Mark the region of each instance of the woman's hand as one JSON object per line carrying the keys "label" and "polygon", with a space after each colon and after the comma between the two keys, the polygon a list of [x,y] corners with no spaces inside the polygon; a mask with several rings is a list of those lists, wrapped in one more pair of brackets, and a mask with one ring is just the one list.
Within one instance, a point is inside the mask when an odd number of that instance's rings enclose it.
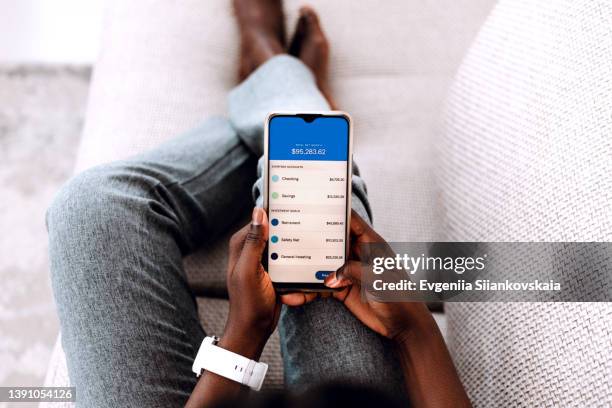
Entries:
{"label": "woman's hand", "polygon": [[[353,210],[351,222],[351,253],[348,262],[338,271],[327,278],[325,282],[328,287],[344,289],[334,293],[334,297],[342,301],[351,312],[368,327],[382,335],[395,340],[401,365],[403,369],[407,391],[413,407],[471,407],[470,401],[460,381],[442,336],[431,314],[423,303],[409,302],[379,302],[368,297],[364,303],[360,295],[362,249],[361,244],[374,243],[385,244],[384,240],[365,222]],[[390,247],[383,250],[393,256]]]}
{"label": "woman's hand", "polygon": [[[261,208],[255,207],[252,214],[252,222],[241,229],[232,236],[229,247],[229,256],[227,278],[227,285],[230,303],[228,319],[220,345],[245,356],[250,355],[258,358],[267,340],[276,327],[278,320],[282,303],[294,306],[300,305],[315,298],[317,294],[304,294],[300,293],[288,294],[278,298],[268,273],[264,270],[261,260],[268,237],[268,219],[265,211]],[[246,347],[246,343],[250,343],[254,347]]]}
{"label": "woman's hand", "polygon": [[252,214],[252,222],[234,234],[230,240],[227,277],[227,286],[230,302],[228,319],[226,324],[224,337],[231,335],[242,335],[248,338],[254,337],[266,341],[276,326],[280,311],[280,304],[277,300],[273,286],[268,274],[264,270],[261,260],[268,236],[268,225],[266,213],[263,209],[255,207]]}
{"label": "woman's hand", "polygon": [[[234,234],[230,241],[227,283],[230,303],[228,320],[218,346],[254,360],[258,360],[269,337],[276,327],[282,302],[291,305],[300,305],[313,299],[317,294],[290,294],[278,297],[269,276],[264,269],[261,260],[268,236],[268,221],[265,211],[261,208],[254,208],[252,215],[252,222]],[[216,406],[219,402],[226,401],[239,395],[245,388],[238,383],[210,372],[205,371],[198,382],[187,403],[186,407]]]}
{"label": "woman's hand", "polygon": [[370,227],[354,210],[351,216],[350,230],[351,234],[351,248],[348,262],[340,269],[326,278],[325,283],[329,288],[345,288],[340,291],[334,292],[334,297],[342,301],[345,305],[362,323],[383,336],[400,341],[407,335],[417,322],[427,319],[430,315],[427,308],[423,303],[409,302],[380,302],[370,299],[366,302],[362,302],[361,291],[361,273],[362,265],[361,244],[374,243],[385,243],[385,240]]}

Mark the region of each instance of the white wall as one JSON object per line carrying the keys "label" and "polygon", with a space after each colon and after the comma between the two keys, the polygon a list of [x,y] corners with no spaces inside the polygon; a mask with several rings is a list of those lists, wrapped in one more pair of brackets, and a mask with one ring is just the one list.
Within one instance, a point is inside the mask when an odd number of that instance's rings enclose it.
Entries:
{"label": "white wall", "polygon": [[53,63],[90,64],[94,62],[97,55],[102,22],[104,0],[0,0],[0,63]]}

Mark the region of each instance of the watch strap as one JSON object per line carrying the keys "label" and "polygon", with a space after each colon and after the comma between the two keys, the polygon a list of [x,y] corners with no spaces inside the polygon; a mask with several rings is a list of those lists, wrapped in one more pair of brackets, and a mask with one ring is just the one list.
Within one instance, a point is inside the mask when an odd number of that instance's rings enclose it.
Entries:
{"label": "watch strap", "polygon": [[203,369],[245,385],[256,391],[260,390],[268,368],[267,364],[249,359],[238,354],[222,348],[216,345],[219,339],[214,336],[208,336],[203,340],[193,364],[192,369],[197,376],[201,375]]}

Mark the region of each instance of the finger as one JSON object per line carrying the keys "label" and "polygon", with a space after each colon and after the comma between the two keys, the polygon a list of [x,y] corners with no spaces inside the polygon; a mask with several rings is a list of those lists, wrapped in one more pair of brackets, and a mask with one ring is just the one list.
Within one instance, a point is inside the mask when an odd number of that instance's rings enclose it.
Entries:
{"label": "finger", "polygon": [[251,224],[247,224],[242,228],[234,233],[231,238],[229,244],[229,249],[228,264],[230,269],[232,270],[241,254],[245,239],[250,229]]}
{"label": "finger", "polygon": [[391,248],[381,236],[362,218],[353,210],[351,214],[351,221],[350,225],[352,246],[351,244],[351,256],[366,262],[377,254],[382,254],[378,256],[392,256],[393,252]]}
{"label": "finger", "polygon": [[262,255],[265,248],[267,236],[267,217],[263,208],[255,207],[252,214],[252,222],[248,227],[248,231],[244,237],[244,243],[235,267],[237,270],[256,273],[257,272],[263,272],[263,268],[260,267]]}
{"label": "finger", "polygon": [[340,281],[341,280],[351,280],[349,281],[354,282],[361,283],[361,277],[362,265],[360,261],[350,260],[335,272],[335,278]]}
{"label": "finger", "polygon": [[282,303],[291,306],[299,306],[308,303],[317,298],[317,293],[291,293],[285,294],[280,296]]}
{"label": "finger", "polygon": [[385,241],[354,209],[351,212],[350,228],[351,236],[359,242],[374,242]]}
{"label": "finger", "polygon": [[327,276],[324,282],[324,283],[327,287],[336,289],[339,288],[345,287],[350,285],[353,283],[351,280],[338,275],[337,271],[336,271]]}
{"label": "finger", "polygon": [[[256,210],[260,212],[261,216],[262,236],[262,237],[265,243],[268,239],[269,227],[268,219],[266,211],[263,208],[259,207],[255,207],[253,211],[255,213]],[[254,218],[253,215],[252,218]]]}

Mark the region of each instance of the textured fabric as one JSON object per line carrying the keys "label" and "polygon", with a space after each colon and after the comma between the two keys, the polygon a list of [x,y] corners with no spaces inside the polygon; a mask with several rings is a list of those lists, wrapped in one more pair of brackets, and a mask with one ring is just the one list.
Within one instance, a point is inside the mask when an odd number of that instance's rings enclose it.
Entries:
{"label": "textured fabric", "polygon": [[[203,328],[206,333],[222,333],[227,319],[229,302],[222,299],[198,298],[197,303],[199,315]],[[282,362],[279,356],[279,351],[280,347],[278,331],[275,331],[270,338],[264,349],[260,360],[266,362],[269,366],[264,385],[264,389],[278,389],[282,388],[283,382],[283,371]],[[63,387],[67,387],[71,386],[66,365],[66,357],[61,344],[61,334],[55,344],[50,358],[47,372],[44,381],[44,386]],[[75,403],[66,402],[62,403],[39,403],[40,408],[71,408],[75,406]]]}
{"label": "textured fabric", "polygon": [[[446,239],[463,241],[612,241],[612,81],[612,4],[607,1],[511,1],[499,2],[484,26],[459,71],[451,92],[440,147],[439,183]],[[612,405],[612,304],[528,304],[447,304],[450,348],[461,377],[476,407],[506,406],[605,407]]]}
{"label": "textured fabric", "polygon": [[[281,339],[281,348],[285,370],[285,383],[293,388],[303,391],[314,383],[327,383],[335,380],[368,385],[382,389],[399,400],[404,399],[408,407],[407,394],[404,387],[403,375],[396,352],[395,343],[378,335],[365,326],[350,313],[346,313],[346,309],[343,304],[332,298],[327,298],[298,307],[283,307],[281,314],[279,328]],[[354,372],[364,373],[361,377],[355,377]]]}
{"label": "textured fabric", "polygon": [[[267,64],[266,69],[253,72],[246,82],[239,85],[230,92],[228,104],[229,117],[234,127],[239,130],[240,137],[258,157],[264,154],[262,132],[263,122],[270,112],[306,111],[329,110],[329,105],[317,88],[314,76],[308,68],[293,57],[282,55],[275,58],[283,60],[283,64]],[[291,70],[291,81],[287,80],[287,69]],[[274,81],[269,80],[274,77]],[[253,86],[254,82],[258,86]]]}
{"label": "textured fabric", "polygon": [[495,303],[491,304],[471,303],[458,304],[453,302],[446,307],[448,330],[447,341],[459,374],[475,407],[610,407],[612,400],[611,385],[612,309],[609,304],[585,303]]}

